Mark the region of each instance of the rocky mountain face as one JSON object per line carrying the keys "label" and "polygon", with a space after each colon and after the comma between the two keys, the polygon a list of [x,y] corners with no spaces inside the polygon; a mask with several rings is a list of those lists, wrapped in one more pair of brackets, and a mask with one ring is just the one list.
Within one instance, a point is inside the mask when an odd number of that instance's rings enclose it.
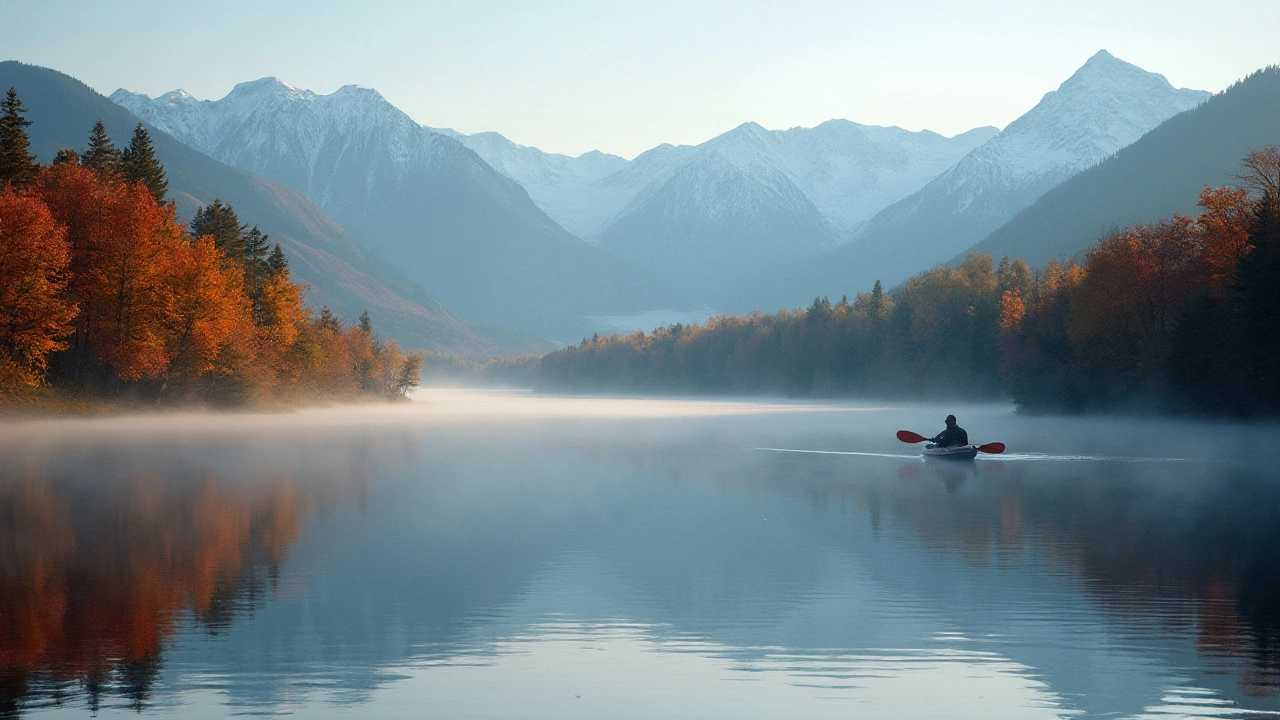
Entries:
{"label": "rocky mountain face", "polygon": [[348,85],[327,96],[297,89],[273,77],[241,84],[220,101],[200,101],[179,90],[155,99],[121,90],[112,95],[113,100],[196,149],[222,161],[278,181],[304,194],[349,230],[394,262],[405,274],[460,311],[485,322],[515,326],[561,340],[574,340],[590,328],[585,316],[648,309],[662,281],[573,236],[542,212],[518,183],[500,173],[455,139],[421,126],[370,89]]}
{"label": "rocky mountain face", "polygon": [[574,159],[515,144],[495,133],[464,135],[445,129],[503,173],[522,184],[542,210],[571,232],[638,264],[669,275],[698,302],[713,303],[746,272],[840,245],[877,211],[916,190],[998,131],[983,127],[950,139],[934,133],[864,125],[835,119],[817,127],[772,131],[750,122],[698,146],[660,145],[632,160],[591,152]]}
{"label": "rocky mountain face", "polygon": [[1176,214],[1197,215],[1196,201],[1202,188],[1235,184],[1241,161],[1251,151],[1280,144],[1280,68],[1272,67],[1253,74],[1193,109],[1171,118],[1114,155],[1058,185],[976,245],[974,249],[998,257],[1005,255],[1020,257],[1033,264],[1079,254],[1111,229],[1161,220]]}
{"label": "rocky mountain face", "polygon": [[[214,160],[153,126],[149,129],[157,155],[167,170],[170,198],[176,201],[180,220],[189,219],[196,209],[218,198],[232,205],[243,223],[258,226],[272,241],[281,243],[289,260],[293,277],[310,286],[306,302],[316,310],[324,304],[352,323],[367,309],[381,335],[410,348],[444,351],[475,357],[534,351],[547,346],[542,340],[516,332],[478,325],[454,313],[380,257],[360,244],[312,202],[283,185]],[[139,119],[77,80],[56,71],[15,62],[1,62],[0,85],[16,88],[28,110],[32,150],[42,162],[50,162],[59,148],[83,149],[94,121],[101,118],[116,143],[126,143]]]}
{"label": "rocky mountain face", "polygon": [[877,278],[890,285],[936,263],[944,262],[977,243],[1058,184],[1116,153],[1173,116],[1199,105],[1210,96],[1204,91],[1173,88],[1164,77],[1119,60],[1103,50],[1093,56],[1055,91],[1047,93],[1037,105],[914,193],[876,213],[847,245],[822,253],[792,273],[773,300],[796,304],[817,294],[839,295],[867,289]]}
{"label": "rocky mountain face", "polygon": [[464,134],[420,126],[371,90],[350,86],[324,97],[269,79],[242,84],[219,102],[199,101],[179,91],[155,99],[120,91],[112,98],[201,151],[292,186],[397,262],[397,266],[452,305],[490,322],[508,322],[571,340],[584,317],[703,305],[730,311],[797,306],[820,294],[835,296],[867,289],[878,278],[890,285],[973,246],[1061,182],[1109,157],[1170,117],[1204,102],[1207,92],[1174,88],[1164,79],[1100,51],[1052,93],[1002,131],[982,127],[954,137],[833,120],[816,127],[771,131],[749,122],[698,146],[658,146],[631,160],[596,152],[569,158],[518,145],[495,133]]}

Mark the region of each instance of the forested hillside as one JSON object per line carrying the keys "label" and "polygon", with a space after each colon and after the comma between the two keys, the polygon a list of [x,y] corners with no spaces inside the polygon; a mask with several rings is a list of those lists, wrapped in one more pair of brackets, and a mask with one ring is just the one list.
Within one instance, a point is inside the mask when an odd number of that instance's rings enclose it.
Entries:
{"label": "forested hillside", "polygon": [[1007,393],[1023,409],[1048,411],[1143,410],[1245,415],[1280,413],[1280,217],[1280,150],[1271,147],[1250,153],[1238,169],[1242,185],[1201,191],[1197,217],[1181,216],[1118,230],[1089,249],[1081,264],[1052,262],[1033,271],[1024,261],[1005,258],[996,265],[989,255],[974,253],[956,267],[939,267],[915,276],[890,293],[879,288],[835,303],[820,297],[805,311],[718,317],[703,326],[672,326],[649,333],[593,338],[543,357],[534,371],[540,387],[557,390],[686,393],[768,393],[928,398],[995,398]]}
{"label": "forested hillside", "polygon": [[[169,198],[176,202],[180,220],[190,220],[197,209],[219,199],[234,206],[243,220],[258,227],[288,251],[295,279],[311,286],[306,302],[316,309],[323,305],[350,323],[366,308],[375,313],[385,333],[410,347],[450,352],[473,357],[548,349],[550,345],[520,333],[479,326],[450,311],[424,289],[406,280],[382,259],[367,250],[311,201],[282,185],[214,160],[159,131],[150,133],[158,159],[165,165],[169,183]],[[0,62],[0,90],[15,87],[26,105],[32,154],[49,164],[60,149],[82,147],[95,120],[101,119],[109,136],[122,141],[128,138],[139,119],[77,80],[56,71],[15,62]]]}
{"label": "forested hillside", "polygon": [[402,355],[395,343],[378,341],[367,313],[358,326],[348,326],[326,308],[317,314],[302,306],[302,288],[291,280],[288,258],[279,242],[272,247],[259,228],[242,225],[233,208],[218,201],[198,211],[187,229],[176,221],[176,204],[166,201],[169,180],[144,126],[138,122],[124,151],[114,146],[101,120],[92,127],[86,147],[60,149],[51,165],[42,167],[31,153],[24,108],[17,92],[10,88],[0,110],[0,405],[52,404],[102,397],[152,403],[182,401],[225,403],[402,395],[416,384],[422,357]]}

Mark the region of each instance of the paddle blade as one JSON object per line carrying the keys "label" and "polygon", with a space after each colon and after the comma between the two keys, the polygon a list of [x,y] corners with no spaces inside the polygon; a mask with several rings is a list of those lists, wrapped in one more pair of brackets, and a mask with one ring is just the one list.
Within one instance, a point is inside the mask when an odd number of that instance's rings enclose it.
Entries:
{"label": "paddle blade", "polygon": [[926,438],[914,432],[906,430],[898,430],[895,436],[901,441],[905,443],[917,443],[925,441]]}
{"label": "paddle blade", "polygon": [[979,452],[994,454],[998,454],[1003,453],[1006,447],[1004,443],[996,442],[982,445],[977,448]]}

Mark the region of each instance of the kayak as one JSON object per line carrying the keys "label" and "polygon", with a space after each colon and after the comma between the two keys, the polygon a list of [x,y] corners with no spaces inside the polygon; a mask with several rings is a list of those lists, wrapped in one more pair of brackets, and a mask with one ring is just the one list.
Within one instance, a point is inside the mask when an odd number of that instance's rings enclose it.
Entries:
{"label": "kayak", "polygon": [[975,458],[979,451],[979,447],[975,445],[965,445],[945,448],[928,446],[922,451],[924,458],[932,458],[962,460],[971,460]]}

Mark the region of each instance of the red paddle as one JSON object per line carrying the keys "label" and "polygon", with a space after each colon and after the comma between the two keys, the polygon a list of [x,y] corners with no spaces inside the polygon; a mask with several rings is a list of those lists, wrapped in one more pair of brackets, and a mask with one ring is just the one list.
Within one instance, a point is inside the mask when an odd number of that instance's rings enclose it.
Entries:
{"label": "red paddle", "polygon": [[[905,443],[917,443],[925,441],[929,439],[917,433],[906,430],[900,430],[895,434],[899,440]],[[978,446],[977,450],[984,453],[997,454],[1004,452],[1006,447],[1004,443],[995,442]]]}

